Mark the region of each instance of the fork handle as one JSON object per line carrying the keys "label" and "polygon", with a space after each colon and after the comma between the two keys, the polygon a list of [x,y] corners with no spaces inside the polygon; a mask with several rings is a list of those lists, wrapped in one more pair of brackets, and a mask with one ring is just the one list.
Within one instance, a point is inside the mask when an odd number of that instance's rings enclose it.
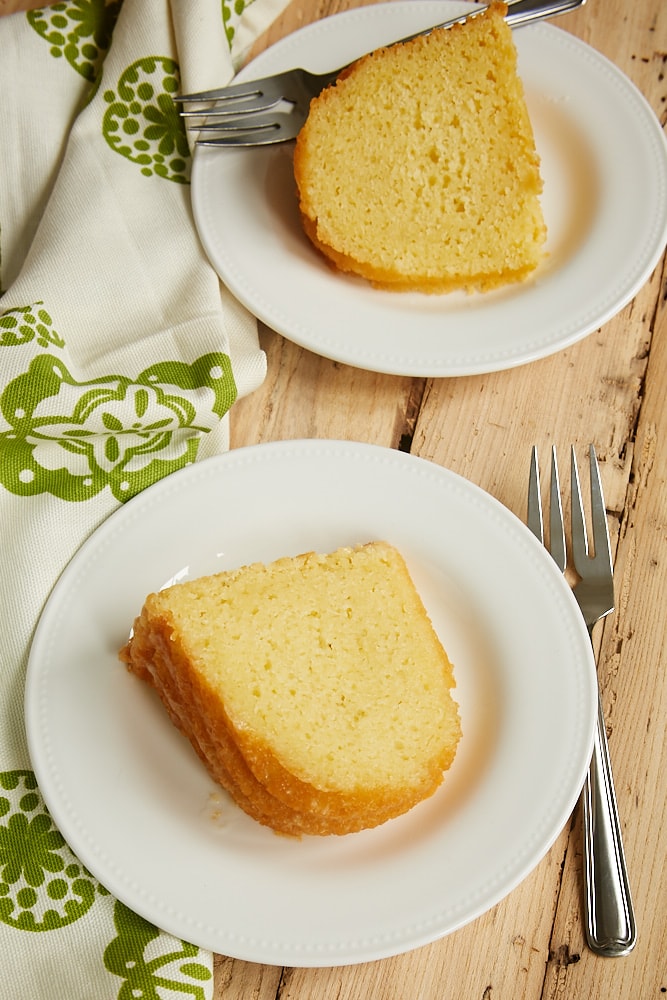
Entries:
{"label": "fork handle", "polygon": [[553,17],[576,9],[584,4],[587,0],[508,0],[508,10],[505,19],[510,26],[516,27],[549,17]]}
{"label": "fork handle", "polygon": [[604,956],[615,957],[628,954],[634,946],[636,939],[636,928],[622,841],[602,706],[598,696],[598,712],[592,760],[583,791],[584,831],[584,882],[587,921],[586,932],[589,947],[596,953]]}
{"label": "fork handle", "polygon": [[[507,4],[506,23],[511,27],[519,27],[537,21],[557,16],[577,9],[585,4],[587,0],[506,0]],[[438,28],[446,28],[465,21],[472,15],[468,10],[466,13],[442,23],[399,39],[398,42],[405,42],[429,34]],[[486,8],[481,5],[476,13],[480,13]]]}

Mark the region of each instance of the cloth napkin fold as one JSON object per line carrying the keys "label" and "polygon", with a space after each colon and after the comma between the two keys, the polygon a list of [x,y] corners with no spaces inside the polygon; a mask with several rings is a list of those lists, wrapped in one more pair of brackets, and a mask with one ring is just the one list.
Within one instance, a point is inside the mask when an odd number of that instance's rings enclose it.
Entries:
{"label": "cloth napkin fold", "polygon": [[69,0],[35,11],[0,18],[0,138],[2,153],[0,179],[0,615],[4,631],[0,655],[0,995],[6,1000],[212,997],[212,955],[167,934],[126,909],[79,863],[49,817],[30,765],[23,716],[23,692],[30,641],[42,608],[61,571],[85,539],[122,502],[173,470],[228,449],[228,413],[235,400],[260,385],[266,371],[254,320],[221,285],[198,243],[190,206],[191,149],[171,96],[180,90],[205,89],[228,82],[257,38],[288,0]]}

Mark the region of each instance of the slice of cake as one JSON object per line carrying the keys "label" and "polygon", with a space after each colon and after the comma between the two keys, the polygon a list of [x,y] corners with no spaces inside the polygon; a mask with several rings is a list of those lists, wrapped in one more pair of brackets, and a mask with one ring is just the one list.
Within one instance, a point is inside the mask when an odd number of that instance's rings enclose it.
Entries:
{"label": "slice of cake", "polygon": [[382,49],[360,59],[311,102],[309,115],[295,143],[294,168],[303,224],[308,237],[338,269],[360,275],[380,287],[443,293],[455,289],[484,290],[526,278],[541,261],[546,233],[539,197],[542,189],[539,162],[521,80],[517,74],[517,55],[511,31],[504,20],[505,4],[493,3],[491,7],[452,27]]}
{"label": "slice of cake", "polygon": [[460,735],[458,709],[450,693],[454,683],[451,666],[398,551],[387,543],[376,542],[323,555],[312,552],[196,579],[148,596],[121,657],[132,671],[155,687],[174,724],[187,736],[212,775],[250,816],[284,834],[343,834],[378,825],[406,811],[436,790],[453,760]]}

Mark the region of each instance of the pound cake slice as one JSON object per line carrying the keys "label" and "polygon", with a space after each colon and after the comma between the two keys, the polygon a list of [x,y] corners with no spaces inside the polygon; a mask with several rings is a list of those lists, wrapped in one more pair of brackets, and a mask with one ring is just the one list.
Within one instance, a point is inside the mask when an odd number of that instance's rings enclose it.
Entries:
{"label": "pound cake slice", "polygon": [[461,733],[458,708],[450,693],[454,683],[452,667],[430,621],[400,553],[384,541],[323,554],[311,552],[265,564],[260,563],[179,584],[147,597],[128,643],[119,654],[130,670],[154,686],[175,725],[187,736],[214,779],[227,789],[240,807],[257,821],[285,834],[344,834],[375,826],[406,811],[436,791],[453,760]]}
{"label": "pound cake slice", "polygon": [[441,293],[457,289],[484,290],[525,279],[542,260],[546,229],[539,199],[542,189],[539,162],[521,80],[517,73],[517,55],[511,31],[505,21],[506,5],[498,2],[449,29],[436,29],[428,35],[380,49],[357,61],[311,103],[308,117],[297,138],[294,155],[294,172],[304,230],[313,243],[338,269],[359,275],[381,288]]}

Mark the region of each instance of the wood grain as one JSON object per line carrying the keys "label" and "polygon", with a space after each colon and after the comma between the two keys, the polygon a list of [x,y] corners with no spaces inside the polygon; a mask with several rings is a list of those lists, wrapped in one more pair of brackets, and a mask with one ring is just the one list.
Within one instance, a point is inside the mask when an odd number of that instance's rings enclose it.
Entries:
{"label": "wood grain", "polygon": [[[334,969],[276,969],[219,957],[216,968],[215,1000],[360,1000],[546,1000],[608,997],[617,1000],[657,1000],[667,994],[667,644],[667,276],[664,256],[648,282],[618,315],[581,342],[549,358],[510,371],[457,379],[412,379],[373,374],[318,358],[263,327],[260,336],[268,358],[268,378],[260,390],[234,407],[232,446],[295,437],[344,438],[403,448],[466,476],[524,518],[530,445],[536,442],[544,455],[553,442],[563,456],[573,443],[581,461],[590,440],[597,445],[616,556],[617,610],[598,629],[599,675],[639,931],[635,952],[622,959],[600,959],[585,947],[581,914],[581,829],[578,809],[548,854],[523,883],[489,913],[443,940],[390,960]],[[642,91],[663,126],[667,123],[667,5],[661,0],[590,0],[582,10],[559,18],[558,26],[577,35],[612,60]],[[295,0],[262,40],[257,51],[291,31],[322,16],[357,5],[351,0]]]}
{"label": "wood grain", "polygon": [[50,6],[58,0],[50,0],[50,2],[43,0],[0,0],[0,16],[4,15],[32,10],[43,7]]}

